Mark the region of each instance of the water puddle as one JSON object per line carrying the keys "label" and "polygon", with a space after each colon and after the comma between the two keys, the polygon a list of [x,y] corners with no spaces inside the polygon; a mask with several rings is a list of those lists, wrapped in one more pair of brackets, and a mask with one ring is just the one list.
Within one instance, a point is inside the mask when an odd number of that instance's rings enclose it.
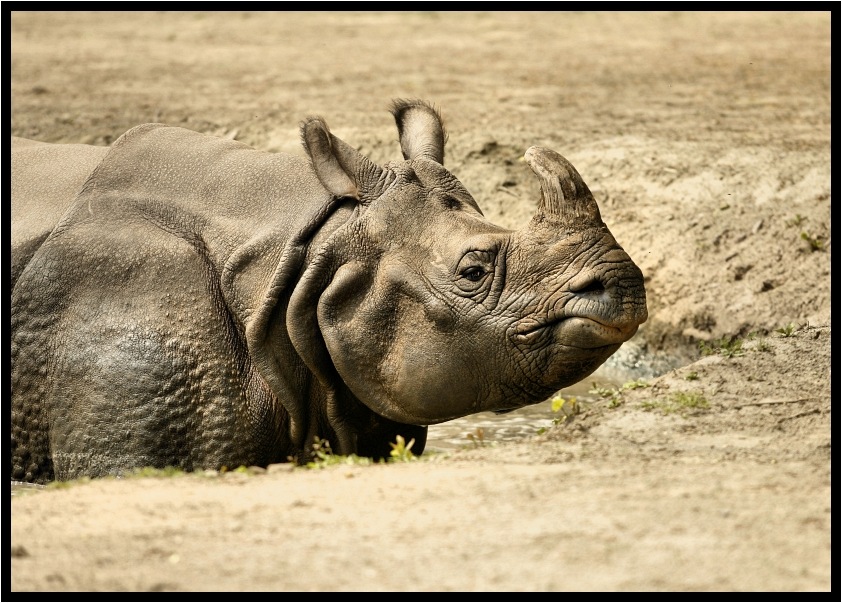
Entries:
{"label": "water puddle", "polygon": [[[551,427],[560,414],[552,410],[551,400],[525,407],[505,414],[495,414],[491,412],[478,413],[443,423],[429,426],[425,452],[444,452],[474,446],[480,437],[486,446],[491,443],[521,440],[537,435],[540,430]],[[624,382],[599,376],[592,377],[563,390],[559,394],[562,398],[568,399],[575,396],[577,403],[586,405],[599,399],[598,395],[591,392],[594,382],[601,388],[618,388]]]}
{"label": "water puddle", "polygon": [[11,496],[26,494],[28,492],[42,490],[46,486],[19,481],[11,480]]}
{"label": "water puddle", "polygon": [[[485,444],[519,440],[537,435],[541,429],[550,427],[560,415],[552,410],[550,400],[501,415],[488,412],[467,416],[444,423],[430,426],[425,450],[442,452],[473,446],[480,433]],[[591,393],[595,383],[598,388],[615,389],[630,381],[639,379],[648,380],[686,363],[684,358],[663,354],[646,354],[641,347],[629,341],[593,374],[576,384],[559,392],[560,396],[566,399],[573,397],[582,405],[595,402],[600,398],[599,393]]]}

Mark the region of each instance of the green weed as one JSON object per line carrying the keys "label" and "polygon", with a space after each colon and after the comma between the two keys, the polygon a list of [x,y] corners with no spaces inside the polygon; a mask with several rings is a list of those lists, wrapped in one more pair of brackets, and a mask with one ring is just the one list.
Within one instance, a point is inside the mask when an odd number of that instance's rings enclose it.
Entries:
{"label": "green weed", "polygon": [[755,345],[754,350],[762,352],[769,351],[770,347],[767,341],[766,341],[760,338]]}
{"label": "green weed", "polygon": [[138,477],[142,478],[147,477],[171,477],[184,474],[185,472],[179,468],[171,466],[168,466],[163,468],[145,467],[136,469],[126,474],[126,477]]}
{"label": "green weed", "polygon": [[753,341],[756,342],[752,348],[755,351],[759,351],[764,352],[770,349],[768,342],[756,331],[753,331],[748,333],[746,337],[749,341]]}
{"label": "green weed", "polygon": [[316,436],[312,445],[313,455],[314,458],[304,466],[309,469],[319,469],[331,466],[340,465],[369,465],[373,463],[372,459],[368,457],[362,457],[355,454],[347,455],[339,455],[333,454],[329,441],[320,438]]}
{"label": "green weed", "polygon": [[[613,388],[607,388],[598,386],[595,382],[592,382],[592,387],[588,393],[603,398],[609,398],[608,407],[611,408],[615,408],[621,405],[620,390]],[[649,386],[647,385],[642,385],[646,382],[640,380],[627,383],[629,387],[623,386],[623,389],[633,389],[635,386],[631,384],[634,384],[641,387]]]}
{"label": "green weed", "polygon": [[807,218],[804,216],[799,215],[801,214],[797,214],[791,219],[786,221],[785,224],[790,227],[799,227]]}
{"label": "green weed", "polygon": [[700,392],[676,392],[665,399],[659,399],[642,402],[640,407],[646,410],[658,411],[665,415],[669,414],[678,413],[683,415],[690,411],[709,409],[709,402]]}
{"label": "green weed", "polygon": [[588,392],[589,394],[605,398],[611,397],[617,394],[618,390],[611,388],[607,388],[599,386],[594,382],[592,382],[592,388]]}
{"label": "green weed", "polygon": [[640,389],[650,387],[649,383],[642,379],[638,379],[632,381],[626,382],[622,387],[623,390],[629,390]]}
{"label": "green weed", "polygon": [[[368,466],[376,463],[375,459],[354,454],[346,455],[334,454],[328,441],[315,436],[312,446],[313,459],[303,466],[308,469],[319,469],[332,466],[343,465]],[[415,442],[414,438],[408,442],[400,435],[396,435],[396,442],[390,443],[391,448],[389,462],[410,462],[418,458],[411,450]]]}
{"label": "green weed", "polygon": [[396,435],[396,443],[389,443],[392,448],[390,452],[390,460],[393,462],[407,462],[416,460],[417,458],[411,450],[411,449],[415,442],[414,438],[407,443],[406,442],[402,435]]}
{"label": "green weed", "polygon": [[89,483],[92,479],[88,477],[83,477],[77,479],[65,481],[53,481],[46,484],[46,489],[64,489],[68,488],[84,483]]}
{"label": "green weed", "polygon": [[789,337],[794,336],[797,329],[796,325],[793,323],[788,323],[786,326],[776,329],[777,334],[778,332],[783,337]]}
{"label": "green weed", "polygon": [[577,401],[576,397],[571,397],[567,399],[563,398],[560,396],[556,396],[551,401],[551,408],[554,413],[560,413],[560,416],[553,419],[553,424],[556,425],[566,422],[570,420],[577,415],[581,413],[582,409],[581,404]]}
{"label": "green weed", "polygon": [[731,337],[725,336],[710,343],[703,341],[699,341],[699,347],[700,353],[704,356],[712,355],[718,353],[725,357],[730,358],[737,356],[741,356],[743,353],[742,347],[743,341],[740,337]]}
{"label": "green weed", "polygon": [[811,251],[824,251],[826,248],[826,242],[820,237],[814,237],[802,230],[801,235],[801,239],[805,240],[809,245]]}

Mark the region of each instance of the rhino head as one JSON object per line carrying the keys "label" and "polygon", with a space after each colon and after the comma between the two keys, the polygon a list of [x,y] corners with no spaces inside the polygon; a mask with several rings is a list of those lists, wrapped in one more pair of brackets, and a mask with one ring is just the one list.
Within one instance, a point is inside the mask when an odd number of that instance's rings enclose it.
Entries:
{"label": "rhino head", "polygon": [[541,182],[541,198],[533,219],[519,231],[507,230],[488,221],[468,191],[443,165],[446,136],[438,113],[422,102],[397,101],[393,107],[404,161],[379,166],[333,135],[321,118],[308,119],[302,126],[303,143],[320,182],[338,199],[354,200],[354,215],[315,251],[290,299],[286,322],[291,341],[312,372],[335,391],[346,390],[377,415],[401,424],[427,425],[482,411],[507,411],[544,400],[554,392],[588,376],[638,330],[647,317],[643,275],[603,223],[595,199],[573,166],[553,150],[532,146],[524,157]]}

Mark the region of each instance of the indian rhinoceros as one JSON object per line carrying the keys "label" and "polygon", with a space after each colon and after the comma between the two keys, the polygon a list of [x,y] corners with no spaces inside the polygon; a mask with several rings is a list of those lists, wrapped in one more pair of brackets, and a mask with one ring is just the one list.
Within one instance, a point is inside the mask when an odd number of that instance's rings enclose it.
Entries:
{"label": "indian rhinoceros", "polygon": [[12,479],[34,482],[114,474],[136,467],[222,468],[308,459],[314,440],[328,441],[333,452],[384,458],[399,435],[423,451],[428,425],[483,411],[507,411],[547,399],[551,394],[588,376],[638,330],[647,315],[642,274],[604,225],[592,194],[572,165],[552,150],[532,146],[524,157],[541,182],[541,198],[533,219],[517,232],[491,224],[463,185],[443,165],[446,135],[438,111],[425,102],[398,100],[391,107],[404,160],[378,165],[331,133],[323,118],[310,117],[300,125],[305,157],[257,151],[241,143],[160,124],[145,124],[127,131],[110,148],[12,140]]}

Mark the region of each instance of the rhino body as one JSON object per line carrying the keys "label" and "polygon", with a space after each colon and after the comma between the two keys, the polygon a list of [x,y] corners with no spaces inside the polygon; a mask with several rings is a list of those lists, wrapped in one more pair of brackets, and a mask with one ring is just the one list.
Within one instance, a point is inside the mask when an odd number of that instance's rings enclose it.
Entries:
{"label": "rhino body", "polygon": [[404,160],[379,166],[333,135],[322,118],[308,118],[301,126],[306,157],[261,152],[242,144],[156,123],[137,126],[108,147],[57,145],[12,139],[12,479],[37,482],[114,474],[136,467],[220,468],[308,459],[314,441],[328,441],[334,453],[386,457],[399,434],[423,451],[428,425],[481,411],[505,411],[544,400],[556,390],[587,377],[647,319],[642,275],[602,223],[596,203],[575,169],[554,151],[532,147],[525,158],[542,182],[542,197],[532,222],[515,232],[490,224],[460,182],[443,167],[445,134],[438,112],[422,101],[396,101],[392,106]]}

